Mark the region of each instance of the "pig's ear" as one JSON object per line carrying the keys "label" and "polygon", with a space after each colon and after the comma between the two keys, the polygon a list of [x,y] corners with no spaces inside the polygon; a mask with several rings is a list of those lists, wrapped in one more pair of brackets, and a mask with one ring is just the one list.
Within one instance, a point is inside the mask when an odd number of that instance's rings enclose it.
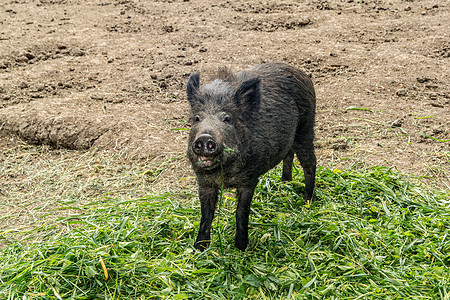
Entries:
{"label": "pig's ear", "polygon": [[195,96],[198,92],[200,84],[200,75],[197,71],[196,73],[191,74],[188,80],[186,88],[186,91],[188,99],[192,106],[192,103],[196,97]]}
{"label": "pig's ear", "polygon": [[260,79],[257,75],[243,82],[237,89],[235,95],[235,100],[240,107],[247,113],[257,110],[260,100]]}

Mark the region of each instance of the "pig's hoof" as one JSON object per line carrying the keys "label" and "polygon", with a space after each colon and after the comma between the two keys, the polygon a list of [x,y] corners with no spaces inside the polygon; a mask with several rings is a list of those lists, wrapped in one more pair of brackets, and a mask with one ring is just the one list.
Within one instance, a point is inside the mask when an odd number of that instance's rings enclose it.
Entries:
{"label": "pig's hoof", "polygon": [[208,241],[198,241],[197,243],[197,240],[194,244],[194,248],[202,252],[208,248],[210,244],[210,242]]}
{"label": "pig's hoof", "polygon": [[288,182],[292,181],[292,175],[282,175],[281,180],[281,182]]}
{"label": "pig's hoof", "polygon": [[245,251],[247,247],[248,241],[249,240],[239,239],[235,239],[234,245],[240,250],[243,251]]}
{"label": "pig's hoof", "polygon": [[309,204],[313,203],[317,200],[315,192],[314,193],[312,196],[304,195],[305,203],[309,203]]}

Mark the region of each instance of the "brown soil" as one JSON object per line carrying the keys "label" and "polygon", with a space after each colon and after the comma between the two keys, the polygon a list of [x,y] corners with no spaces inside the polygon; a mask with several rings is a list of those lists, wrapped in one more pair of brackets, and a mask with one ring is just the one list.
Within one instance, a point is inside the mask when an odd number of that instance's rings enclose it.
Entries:
{"label": "brown soil", "polygon": [[[186,147],[188,108],[184,94],[184,85],[189,74],[195,70],[207,75],[224,65],[238,71],[253,65],[271,61],[285,62],[306,70],[314,81],[318,97],[317,134],[317,149],[319,165],[350,168],[356,164],[394,166],[401,171],[431,178],[435,184],[445,188],[449,186],[450,54],[450,3],[446,1],[422,0],[343,0],[329,1],[319,0],[297,1],[158,0],[152,1],[126,0],[7,0],[0,3],[0,124],[1,148],[13,135],[31,143],[78,150],[95,149],[123,152],[130,161],[154,159],[161,161],[182,155]],[[185,160],[179,160],[180,170],[166,175],[179,178],[191,176]]]}

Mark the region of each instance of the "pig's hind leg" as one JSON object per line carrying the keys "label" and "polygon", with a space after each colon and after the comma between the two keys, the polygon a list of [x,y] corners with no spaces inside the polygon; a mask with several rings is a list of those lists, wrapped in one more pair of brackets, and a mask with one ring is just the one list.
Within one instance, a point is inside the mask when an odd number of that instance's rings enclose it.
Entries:
{"label": "pig's hind leg", "polygon": [[302,133],[297,132],[293,147],[299,161],[303,169],[305,178],[305,185],[304,200],[307,201],[313,202],[316,200],[315,187],[316,163],[316,157],[314,151],[314,146],[313,142],[314,138],[314,134],[312,133],[306,136]]}
{"label": "pig's hind leg", "polygon": [[281,181],[292,181],[292,171],[293,167],[294,151],[291,149],[286,156],[283,161],[283,165]]}

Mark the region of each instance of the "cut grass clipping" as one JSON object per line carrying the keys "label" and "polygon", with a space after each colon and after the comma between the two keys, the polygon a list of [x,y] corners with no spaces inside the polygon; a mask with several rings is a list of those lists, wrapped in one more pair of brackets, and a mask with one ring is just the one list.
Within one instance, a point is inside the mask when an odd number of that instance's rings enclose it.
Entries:
{"label": "cut grass clipping", "polygon": [[245,253],[232,247],[235,225],[234,217],[235,199],[226,192],[213,224],[212,246],[204,253],[194,252],[192,245],[197,231],[200,214],[198,200],[195,195],[168,194],[127,201],[109,198],[84,206],[80,215],[62,219],[25,233],[0,232],[0,243],[5,245],[0,251],[0,299],[7,299],[450,299],[450,223],[449,192],[433,192],[418,184],[411,184],[394,170],[387,168],[374,168],[361,171],[347,171],[319,169],[317,179],[317,191],[318,201],[310,206],[304,204],[301,196],[303,188],[301,173],[295,174],[292,182],[280,183],[280,170],[271,171],[262,178],[256,192],[252,207],[249,248]]}

